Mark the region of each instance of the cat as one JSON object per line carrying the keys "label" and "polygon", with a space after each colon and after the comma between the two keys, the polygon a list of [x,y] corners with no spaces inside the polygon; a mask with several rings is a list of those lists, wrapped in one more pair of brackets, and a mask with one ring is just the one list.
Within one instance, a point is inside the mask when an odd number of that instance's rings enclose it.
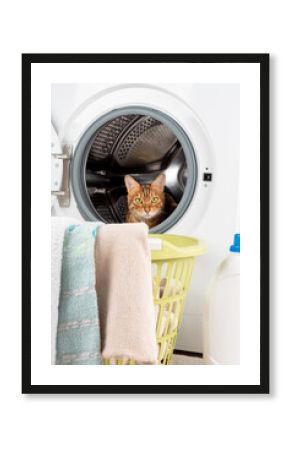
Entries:
{"label": "cat", "polygon": [[168,216],[177,206],[177,204],[173,198],[163,190],[166,182],[166,178],[164,173],[160,173],[150,184],[140,185],[131,175],[126,175],[124,179],[128,194],[128,211],[126,217],[126,223],[132,223],[145,222],[149,228],[155,227],[168,217]]}

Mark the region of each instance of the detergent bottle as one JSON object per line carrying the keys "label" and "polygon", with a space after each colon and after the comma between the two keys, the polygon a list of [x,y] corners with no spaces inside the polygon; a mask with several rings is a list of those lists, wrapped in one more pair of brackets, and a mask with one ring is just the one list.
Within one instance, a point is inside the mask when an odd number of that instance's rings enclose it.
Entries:
{"label": "detergent bottle", "polygon": [[209,288],[205,304],[204,319],[204,355],[205,363],[211,365],[235,365],[240,363],[240,234],[235,234],[233,243],[229,249],[229,254],[225,260],[220,264]]}

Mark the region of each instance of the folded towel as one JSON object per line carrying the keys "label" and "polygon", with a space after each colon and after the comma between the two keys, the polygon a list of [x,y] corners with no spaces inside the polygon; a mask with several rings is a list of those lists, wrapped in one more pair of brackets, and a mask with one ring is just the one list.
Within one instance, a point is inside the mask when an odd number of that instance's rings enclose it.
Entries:
{"label": "folded towel", "polygon": [[[171,313],[169,317],[169,323],[168,328],[167,327],[167,323],[168,313],[164,313],[163,318],[162,316],[160,331],[160,336],[161,336],[165,335],[165,331],[166,329],[167,328],[166,335],[168,336],[168,334],[176,330],[177,330],[178,320],[178,318],[174,315],[176,314]],[[163,343],[162,347],[161,344],[157,344],[158,348],[158,356],[160,360],[164,359],[168,349],[168,345],[172,346],[172,340],[170,339],[166,339]]]}
{"label": "folded towel", "polygon": [[109,224],[100,227],[96,240],[96,286],[98,298],[101,328],[102,354],[103,358],[118,359],[116,358],[133,359],[139,364],[157,364],[157,351],[155,329],[155,317],[152,290],[151,265],[151,257],[148,242],[148,226],[142,223],[136,224]]}
{"label": "folded towel", "polygon": [[63,242],[65,230],[71,224],[79,223],[78,221],[72,218],[62,217],[51,217],[51,364],[55,364],[56,352],[56,341],[58,317],[58,311],[61,277]]}
{"label": "folded towel", "polygon": [[[179,315],[181,306],[179,301],[173,301],[172,306],[168,302],[164,307],[161,319],[161,323],[159,329],[159,333],[157,337],[160,338],[173,332],[173,331],[177,331]],[[153,280],[153,290],[160,299],[162,299],[164,295],[167,284],[168,283],[170,284],[167,288],[167,297],[170,299],[173,295],[179,295],[182,291],[182,284],[174,279],[168,281],[167,278],[162,278],[158,287],[156,279]],[[164,358],[167,351],[167,347],[172,344],[171,339],[164,341],[162,348],[158,343],[158,354],[160,361]],[[155,311],[156,323],[160,315],[161,305],[157,304],[155,306]]]}
{"label": "folded towel", "polygon": [[[163,316],[161,319],[161,325],[159,331],[159,336],[163,336],[166,332],[170,333],[176,329],[178,325],[178,320],[181,306],[179,301],[173,301],[172,306],[168,302],[165,306],[163,310]],[[179,295],[182,291],[182,286],[180,282],[176,282],[176,280],[172,279],[169,280],[169,284],[167,292],[167,297],[170,299],[174,293],[174,295]],[[158,298],[162,299],[164,295],[167,282],[167,278],[162,278],[157,289],[157,294]],[[156,303],[155,308],[155,316],[157,321],[160,314],[160,305]],[[156,278],[153,281],[153,291],[156,292]],[[168,312],[170,309],[170,316],[168,322],[168,328],[167,325]]]}
{"label": "folded towel", "polygon": [[56,364],[63,365],[94,365],[102,363],[100,352],[100,334],[97,301],[95,287],[95,267],[94,262],[95,238],[99,225],[91,223],[84,223],[80,225],[73,225],[67,228],[64,239],[63,250],[61,289],[59,303],[59,311],[57,337],[57,353]]}
{"label": "folded towel", "polygon": [[[167,296],[170,297],[174,294],[175,295],[179,295],[182,291],[182,286],[180,282],[175,280],[176,279],[171,279],[170,281],[169,279],[169,284],[168,289]],[[157,292],[158,297],[161,298],[164,296],[165,291],[167,282],[167,278],[162,278],[160,281],[159,288],[158,286],[159,290]],[[156,289],[156,281],[154,278],[153,283],[153,289]],[[177,287],[176,285],[177,282]]]}

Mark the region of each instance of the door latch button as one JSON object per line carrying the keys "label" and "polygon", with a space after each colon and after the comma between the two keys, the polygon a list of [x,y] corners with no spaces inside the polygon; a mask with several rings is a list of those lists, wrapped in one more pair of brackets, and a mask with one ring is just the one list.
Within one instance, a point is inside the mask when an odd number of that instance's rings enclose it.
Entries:
{"label": "door latch button", "polygon": [[212,173],[204,173],[203,176],[203,181],[208,181],[208,182],[212,181]]}

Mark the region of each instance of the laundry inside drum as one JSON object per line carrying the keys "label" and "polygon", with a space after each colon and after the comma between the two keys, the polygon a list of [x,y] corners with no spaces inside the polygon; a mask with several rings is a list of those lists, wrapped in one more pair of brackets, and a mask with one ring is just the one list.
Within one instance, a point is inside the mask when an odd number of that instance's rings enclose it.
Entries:
{"label": "laundry inside drum", "polygon": [[188,170],[185,155],[181,144],[171,128],[150,115],[134,114],[122,114],[108,121],[97,130],[90,140],[85,172],[86,191],[97,218],[106,223],[120,223],[125,222],[128,209],[127,194],[124,177],[130,175],[141,184],[150,184],[159,174],[164,173],[166,178],[165,190],[167,199],[173,202],[177,208],[182,198],[188,178]]}

